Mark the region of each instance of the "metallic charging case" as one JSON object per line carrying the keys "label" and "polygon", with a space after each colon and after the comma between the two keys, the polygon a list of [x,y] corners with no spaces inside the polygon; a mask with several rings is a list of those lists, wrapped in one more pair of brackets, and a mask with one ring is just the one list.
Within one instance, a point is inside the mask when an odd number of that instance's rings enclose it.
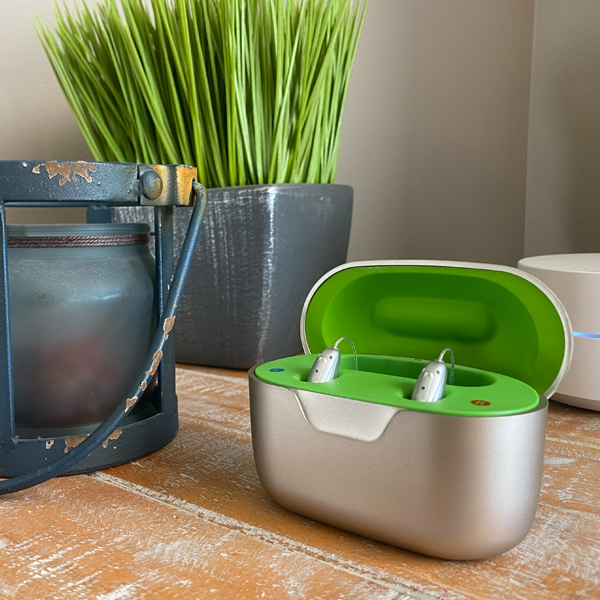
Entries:
{"label": "metallic charging case", "polygon": [[495,414],[482,404],[481,388],[473,388],[475,397],[463,414],[444,414],[444,408],[415,406],[404,399],[402,406],[379,403],[377,398],[354,399],[336,395],[336,387],[314,389],[331,384],[303,384],[304,375],[297,377],[297,384],[284,386],[274,383],[283,366],[296,359],[310,365],[310,357],[294,357],[268,363],[271,382],[256,376],[256,367],[249,372],[252,437],[257,473],[267,493],[281,506],[310,518],[417,552],[446,559],[482,559],[508,551],[522,541],[532,526],[540,493],[548,399],[568,370],[572,349],[572,331],[567,314],[555,295],[537,279],[517,269],[493,265],[447,262],[388,261],[345,264],[327,274],[314,287],[306,300],[300,329],[305,353],[317,353],[345,334],[352,338],[360,354],[435,358],[446,345],[453,349],[459,364],[519,380],[535,390],[533,406],[507,414]]}

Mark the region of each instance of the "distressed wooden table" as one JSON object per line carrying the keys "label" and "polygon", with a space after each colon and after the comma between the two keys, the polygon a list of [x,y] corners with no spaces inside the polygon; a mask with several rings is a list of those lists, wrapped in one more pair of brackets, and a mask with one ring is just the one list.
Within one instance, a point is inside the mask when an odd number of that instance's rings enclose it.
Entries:
{"label": "distressed wooden table", "polygon": [[181,366],[178,371],[181,429],[173,444],[135,463],[93,474],[62,478],[0,500],[0,599],[29,600],[64,598],[92,600],[228,598],[385,599],[525,599],[600,598],[600,414],[551,403],[542,494],[535,524],[525,541],[514,550],[490,561],[448,562],[429,558],[369,540],[298,516],[275,505],[262,490],[254,469],[250,436],[247,383],[244,372]]}

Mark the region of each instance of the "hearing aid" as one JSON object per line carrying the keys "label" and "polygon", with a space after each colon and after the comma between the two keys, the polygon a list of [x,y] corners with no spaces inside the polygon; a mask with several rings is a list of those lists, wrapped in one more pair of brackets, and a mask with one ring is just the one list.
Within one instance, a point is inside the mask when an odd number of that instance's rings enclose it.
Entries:
{"label": "hearing aid", "polygon": [[451,348],[445,348],[441,353],[437,360],[428,362],[420,374],[413,389],[412,399],[421,402],[436,402],[442,399],[445,395],[445,389],[447,377],[447,368],[446,364],[443,360],[445,353],[449,351],[451,358],[451,372],[449,384],[453,384],[454,368],[454,357]]}
{"label": "hearing aid", "polygon": [[325,383],[337,378],[339,374],[339,370],[341,359],[341,354],[338,349],[338,345],[342,340],[346,340],[351,344],[354,355],[354,362],[355,370],[357,370],[357,356],[354,344],[348,337],[340,337],[332,347],[325,348],[319,355],[313,364],[308,377],[308,382],[315,383]]}

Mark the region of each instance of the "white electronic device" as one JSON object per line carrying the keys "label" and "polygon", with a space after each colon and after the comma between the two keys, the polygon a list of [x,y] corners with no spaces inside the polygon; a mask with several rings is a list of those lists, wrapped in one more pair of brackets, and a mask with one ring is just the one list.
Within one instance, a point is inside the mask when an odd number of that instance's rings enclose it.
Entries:
{"label": "white electronic device", "polygon": [[551,399],[564,403],[588,409],[600,411],[600,379],[598,375],[600,368],[600,254],[596,253],[539,256],[525,258],[519,261],[518,267],[541,280],[556,294],[564,306],[572,324],[574,340],[572,361],[569,370]]}

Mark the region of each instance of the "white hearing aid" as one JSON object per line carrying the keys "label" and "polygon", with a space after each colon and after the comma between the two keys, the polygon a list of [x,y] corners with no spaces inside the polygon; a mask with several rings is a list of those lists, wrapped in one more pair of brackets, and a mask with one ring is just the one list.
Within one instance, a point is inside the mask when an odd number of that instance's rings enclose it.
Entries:
{"label": "white hearing aid", "polygon": [[338,345],[342,340],[346,340],[351,344],[354,355],[354,361],[355,371],[357,368],[357,356],[354,344],[348,337],[340,337],[332,347],[326,348],[321,352],[313,364],[308,378],[308,382],[317,383],[323,383],[328,382],[338,377],[341,358],[341,354],[338,349]]}
{"label": "white hearing aid", "polygon": [[451,348],[445,348],[441,353],[437,360],[429,362],[421,372],[414,387],[411,399],[422,402],[436,402],[444,397],[447,375],[447,367],[443,360],[444,354],[449,351],[451,359],[451,372],[449,384],[453,384],[454,368],[454,357]]}

